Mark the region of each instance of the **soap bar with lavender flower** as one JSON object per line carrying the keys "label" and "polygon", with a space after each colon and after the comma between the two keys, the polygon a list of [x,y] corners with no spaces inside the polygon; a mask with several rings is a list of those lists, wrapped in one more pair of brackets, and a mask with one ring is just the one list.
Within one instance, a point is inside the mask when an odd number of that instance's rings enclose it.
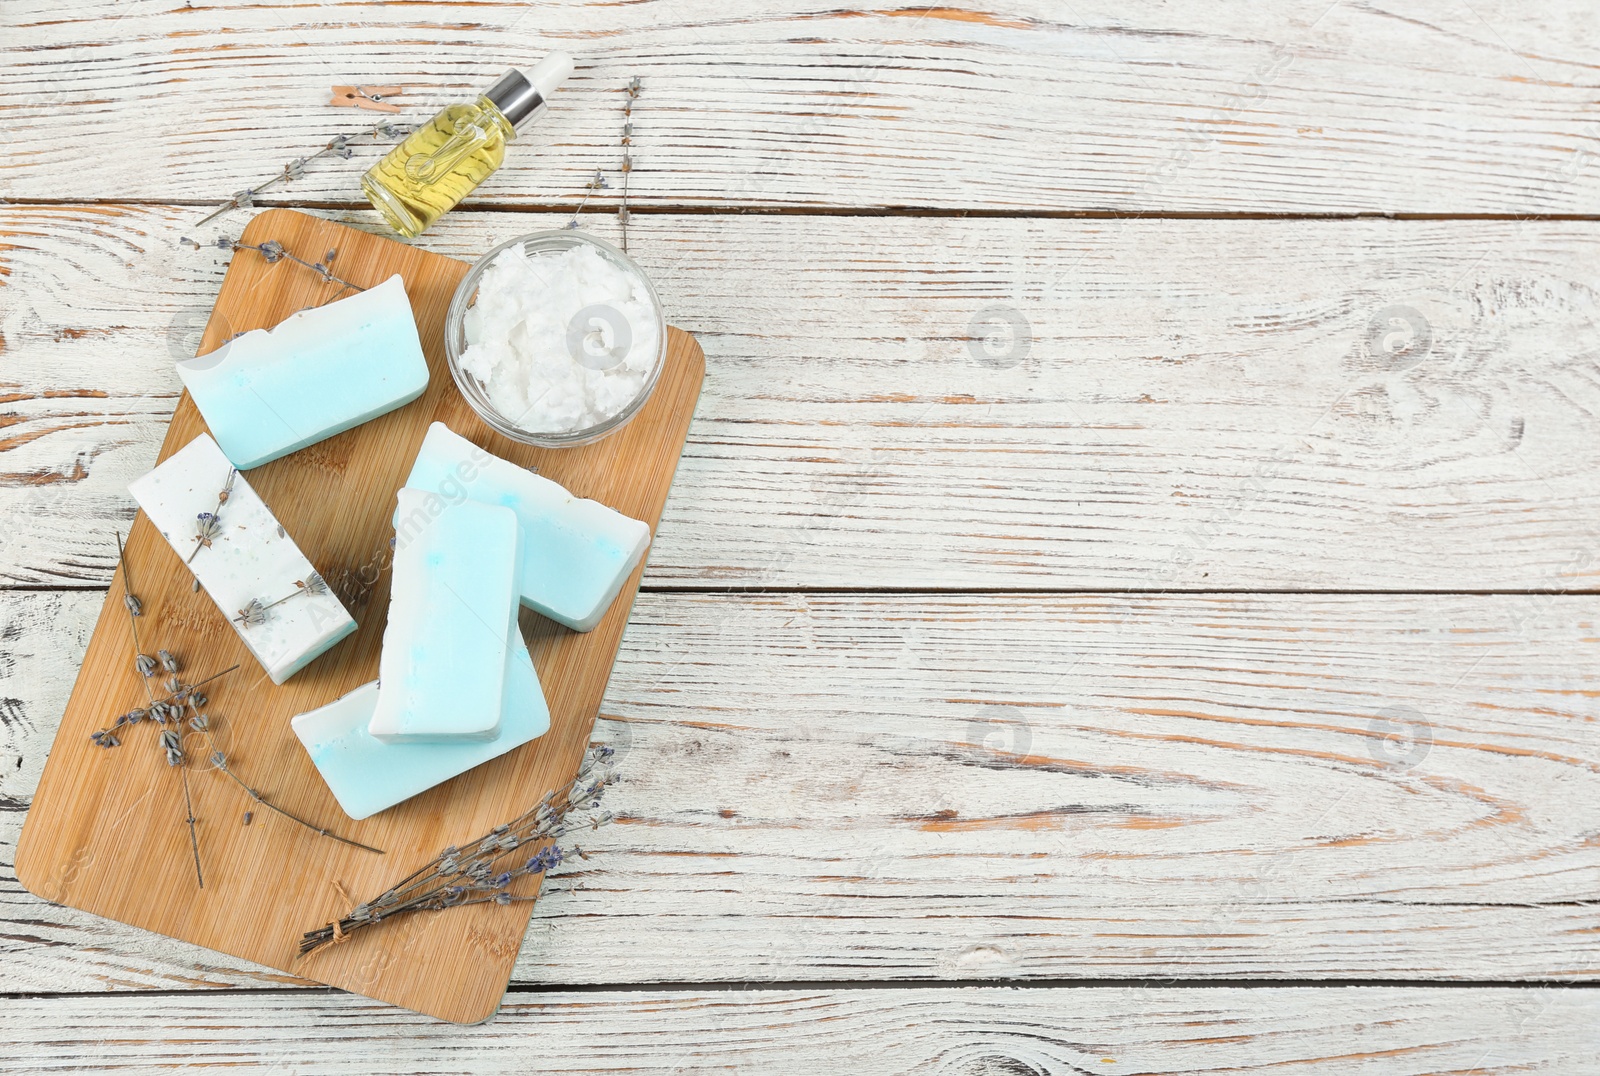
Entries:
{"label": "soap bar with lavender flower", "polygon": [[517,625],[521,533],[515,514],[506,508],[465,501],[457,504],[425,503],[425,494],[404,488],[398,492],[399,509],[388,616],[379,664],[380,691],[369,729],[374,738],[390,742],[447,742],[463,738],[485,740],[496,737],[501,719],[506,641]]}
{"label": "soap bar with lavender flower", "polygon": [[178,373],[226,456],[240,469],[250,469],[359,425],[416,399],[426,388],[429,376],[414,317],[401,276],[395,275],[379,285],[342,299],[293,314],[271,330],[252,330],[198,358],[177,362]]}
{"label": "soap bar with lavender flower", "polygon": [[506,641],[502,716],[498,736],[488,741],[463,740],[451,743],[387,743],[371,736],[368,727],[378,704],[380,682],[369,683],[318,709],[296,716],[290,725],[345,813],[358,821],[390,807],[545,734],[550,725],[549,709],[520,631],[513,627]]}
{"label": "soap bar with lavender flower", "polygon": [[595,501],[577,497],[559,484],[495,456],[436,421],[430,427],[406,483],[407,488],[427,493],[435,502],[454,503],[469,500],[508,507],[516,513],[523,532],[521,580],[521,603],[577,632],[593,630],[645,552],[650,540],[650,526]]}
{"label": "soap bar with lavender flower", "polygon": [[129,485],[130,493],[203,587],[274,682],[280,684],[354,630],[356,624],[274,516],[209,435],[201,434],[150,472]]}

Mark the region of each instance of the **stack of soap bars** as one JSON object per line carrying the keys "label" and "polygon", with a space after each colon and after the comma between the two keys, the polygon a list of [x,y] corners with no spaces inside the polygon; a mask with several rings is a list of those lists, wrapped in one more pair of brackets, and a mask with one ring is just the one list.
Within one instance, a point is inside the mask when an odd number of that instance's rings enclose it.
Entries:
{"label": "stack of soap bars", "polygon": [[405,487],[398,491],[390,604],[380,660],[379,680],[293,720],[293,728],[347,815],[365,818],[533,739],[549,729],[550,713],[517,624],[518,608],[525,604],[576,630],[592,630],[638,563],[649,541],[649,526],[593,501],[576,498],[558,484],[494,456],[436,422],[427,433]]}
{"label": "stack of soap bars", "polygon": [[[431,425],[396,504],[390,598],[377,679],[292,720],[293,729],[343,809],[354,819],[366,818],[534,739],[549,729],[550,712],[517,620],[522,605],[580,632],[594,629],[643,555],[650,538],[648,526],[493,455],[438,423]],[[281,457],[409,403],[425,390],[429,376],[411,309],[399,276],[356,296],[295,315],[273,330],[248,333],[205,356],[178,364],[180,374],[210,428],[129,489],[274,682],[280,684],[356,629],[355,622],[239,471]]]}

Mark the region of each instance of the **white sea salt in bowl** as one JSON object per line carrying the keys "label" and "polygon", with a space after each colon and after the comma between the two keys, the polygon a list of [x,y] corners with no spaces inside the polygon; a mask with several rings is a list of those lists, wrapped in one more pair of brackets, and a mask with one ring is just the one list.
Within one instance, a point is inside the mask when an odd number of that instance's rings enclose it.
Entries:
{"label": "white sea salt in bowl", "polygon": [[624,253],[604,241],[572,231],[548,231],[516,238],[494,247],[471,268],[455,292],[446,318],[445,339],[449,368],[462,394],[488,424],[515,441],[548,448],[588,444],[621,427],[640,410],[657,383],[666,355],[666,325],[659,299],[644,272]]}

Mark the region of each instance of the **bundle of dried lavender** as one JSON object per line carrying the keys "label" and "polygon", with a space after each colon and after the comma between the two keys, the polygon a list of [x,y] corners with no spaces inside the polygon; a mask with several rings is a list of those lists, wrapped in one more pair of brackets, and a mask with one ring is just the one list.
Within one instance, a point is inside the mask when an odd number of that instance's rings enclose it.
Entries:
{"label": "bundle of dried lavender", "polygon": [[353,907],[345,917],[305,933],[298,949],[305,956],[346,940],[354,932],[406,913],[489,903],[503,906],[519,901],[534,901],[536,896],[513,894],[509,888],[516,879],[544,874],[570,855],[588,858],[580,847],[560,848],[561,838],[581,828],[595,828],[612,820],[608,813],[577,819],[574,814],[597,808],[607,787],[616,780],[611,764],[613,749],[604,745],[591,748],[572,783],[549,794],[534,808],[463,847],[446,847],[436,858],[369,902]]}
{"label": "bundle of dried lavender", "polygon": [[380,136],[391,141],[402,139],[411,133],[412,126],[383,121],[366,131],[351,135],[337,135],[318,151],[286,163],[278,173],[261,182],[237,192],[232,197],[197,223],[198,227],[233,209],[253,207],[255,197],[273,184],[295,180],[303,177],[307,165],[326,156],[336,156],[348,160],[352,155],[351,140],[367,136],[376,141]]}
{"label": "bundle of dried lavender", "polygon": [[[170,767],[178,770],[182,783],[191,848],[199,888],[204,888],[195,817],[183,742],[184,727],[205,736],[211,765],[238,785],[257,803],[323,837],[382,855],[382,850],[345,838],[301,818],[268,801],[230,768],[226,754],[219,748],[213,735],[212,720],[205,710],[210,699],[199,689],[240,667],[236,665],[190,684],[180,679],[181,663],[171,651],[160,648],[153,659],[142,651],[137,623],[143,615],[143,603],[132,591],[131,578],[120,534],[116,536],[124,590],[123,603],[129,615],[135,664],[147,697],[147,706],[123,713],[109,726],[90,734],[95,745],[108,749],[120,746],[118,730],[150,720],[162,729],[156,741]],[[197,520],[197,542],[193,555],[210,544],[216,533],[206,533],[207,516],[214,527],[218,513],[201,513]],[[149,684],[158,669],[166,673],[165,694],[158,696]],[[218,512],[226,504],[236,472],[230,471],[224,489],[219,493]],[[315,584],[325,586],[318,575],[312,574]]]}

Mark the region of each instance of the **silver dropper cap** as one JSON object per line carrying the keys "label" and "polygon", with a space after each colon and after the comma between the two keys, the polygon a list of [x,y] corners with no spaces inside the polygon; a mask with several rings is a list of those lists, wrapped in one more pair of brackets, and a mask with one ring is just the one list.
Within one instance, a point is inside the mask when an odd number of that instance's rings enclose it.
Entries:
{"label": "silver dropper cap", "polygon": [[548,106],[548,99],[573,71],[574,63],[570,57],[561,53],[552,53],[533,67],[526,75],[515,69],[509,70],[484,93],[513,127],[519,129],[542,114]]}

